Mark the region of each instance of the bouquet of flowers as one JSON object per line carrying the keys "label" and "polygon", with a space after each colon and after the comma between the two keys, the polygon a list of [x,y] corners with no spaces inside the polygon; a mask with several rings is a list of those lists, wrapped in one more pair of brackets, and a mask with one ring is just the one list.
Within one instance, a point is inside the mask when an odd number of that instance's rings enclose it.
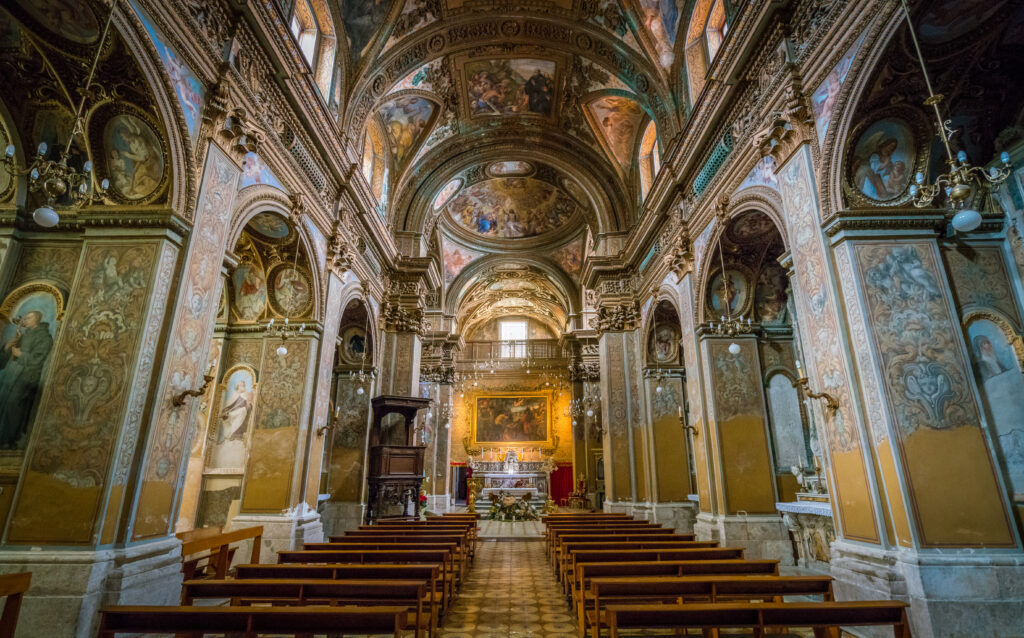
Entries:
{"label": "bouquet of flowers", "polygon": [[521,499],[503,492],[498,494],[491,493],[489,497],[491,501],[491,506],[487,518],[490,520],[515,521],[538,520],[539,517],[529,502],[529,495],[524,495]]}

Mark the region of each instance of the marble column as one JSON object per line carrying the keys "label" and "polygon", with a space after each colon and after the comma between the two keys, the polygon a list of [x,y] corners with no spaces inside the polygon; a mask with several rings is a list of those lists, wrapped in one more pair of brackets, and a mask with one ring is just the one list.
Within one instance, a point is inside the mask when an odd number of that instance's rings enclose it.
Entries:
{"label": "marble column", "polygon": [[[792,548],[787,528],[775,510],[776,486],[770,448],[766,405],[761,380],[759,355],[756,336],[717,337],[702,329],[699,333],[700,355],[705,376],[705,400],[708,406],[708,420],[701,433],[710,461],[709,466],[716,488],[711,495],[712,513],[701,514],[695,528],[698,538],[720,540],[723,545],[747,547],[747,558],[780,559],[780,565],[793,564]],[[729,352],[733,343],[740,348],[737,353]]]}
{"label": "marble column", "polygon": [[602,304],[598,313],[597,323],[601,369],[601,412],[604,433],[603,442],[606,497],[603,505],[606,512],[632,512],[638,504],[648,500],[648,483],[646,479],[648,460],[643,432],[646,424],[645,404],[642,374],[642,339],[638,329],[639,314],[635,300],[618,300],[610,304]]}

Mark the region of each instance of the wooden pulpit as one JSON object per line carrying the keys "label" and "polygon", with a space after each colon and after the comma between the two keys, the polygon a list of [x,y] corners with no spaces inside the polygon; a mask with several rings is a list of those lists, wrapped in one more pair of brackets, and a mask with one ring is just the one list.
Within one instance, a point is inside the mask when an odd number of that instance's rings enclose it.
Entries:
{"label": "wooden pulpit", "polygon": [[[367,523],[386,518],[418,517],[420,508],[419,495],[424,475],[424,445],[414,445],[413,423],[417,412],[429,406],[431,400],[417,397],[382,395],[372,399],[373,419],[369,440],[368,502],[366,514]],[[384,418],[391,414],[399,414],[403,421],[385,430]]]}

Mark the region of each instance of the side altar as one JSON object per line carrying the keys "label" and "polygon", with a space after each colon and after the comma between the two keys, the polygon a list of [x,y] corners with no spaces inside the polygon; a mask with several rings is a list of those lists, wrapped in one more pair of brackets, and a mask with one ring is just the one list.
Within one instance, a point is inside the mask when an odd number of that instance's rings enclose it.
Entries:
{"label": "side altar", "polygon": [[478,461],[469,456],[469,465],[472,469],[474,478],[479,486],[479,493],[476,500],[475,509],[483,513],[489,509],[491,494],[502,494],[517,497],[529,496],[530,503],[537,512],[542,511],[548,499],[550,480],[550,473],[557,467],[551,457],[538,461],[522,461],[516,450],[510,450],[505,453],[504,460]]}

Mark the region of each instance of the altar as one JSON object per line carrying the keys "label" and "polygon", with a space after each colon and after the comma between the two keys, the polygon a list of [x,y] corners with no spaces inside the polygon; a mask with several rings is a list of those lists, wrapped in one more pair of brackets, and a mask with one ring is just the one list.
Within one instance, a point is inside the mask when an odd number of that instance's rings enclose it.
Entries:
{"label": "altar", "polygon": [[473,477],[479,480],[480,490],[476,503],[478,510],[486,510],[489,506],[491,494],[503,494],[521,498],[528,495],[531,503],[539,512],[548,499],[550,472],[556,468],[551,458],[540,461],[520,461],[516,451],[509,449],[503,460],[485,461],[470,459],[470,466],[473,471]]}

